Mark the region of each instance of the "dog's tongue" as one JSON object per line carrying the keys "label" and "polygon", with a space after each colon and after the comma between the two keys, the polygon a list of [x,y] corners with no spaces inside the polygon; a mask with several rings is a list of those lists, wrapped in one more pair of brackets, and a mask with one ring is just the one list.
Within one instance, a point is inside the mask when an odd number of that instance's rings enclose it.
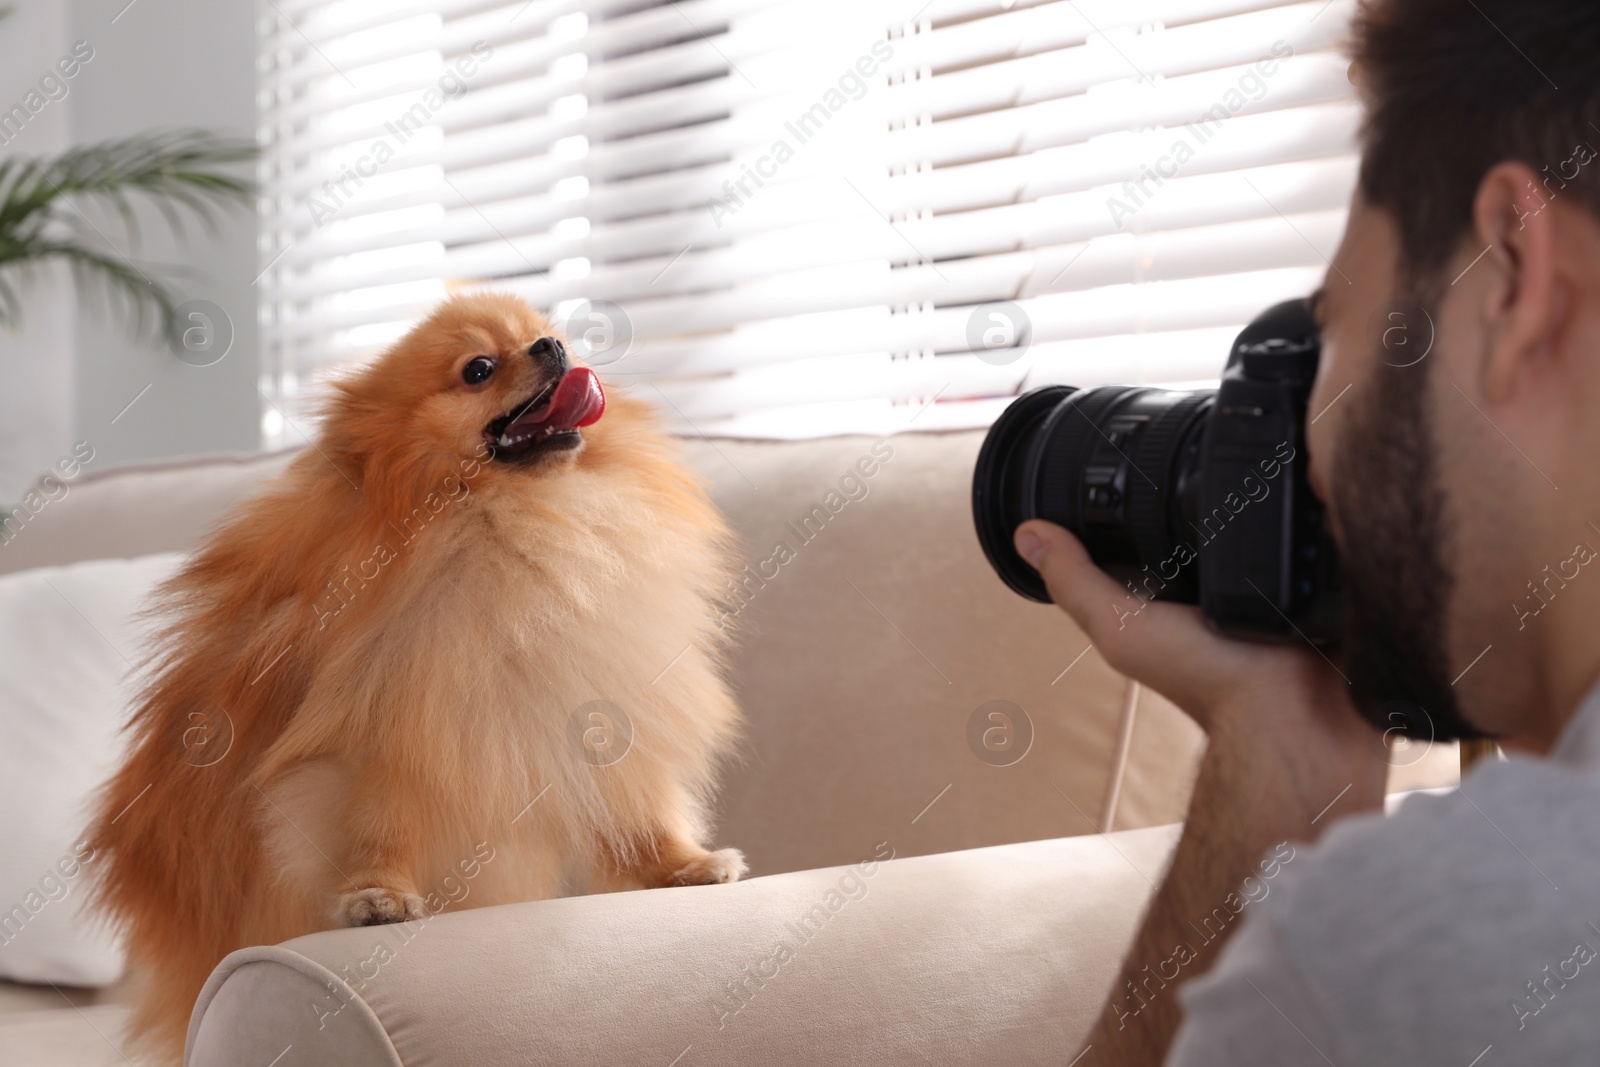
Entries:
{"label": "dog's tongue", "polygon": [[509,434],[534,430],[564,431],[589,426],[599,420],[605,410],[605,397],[598,378],[592,370],[586,367],[575,367],[567,372],[558,383],[548,402],[519,418],[505,432]]}

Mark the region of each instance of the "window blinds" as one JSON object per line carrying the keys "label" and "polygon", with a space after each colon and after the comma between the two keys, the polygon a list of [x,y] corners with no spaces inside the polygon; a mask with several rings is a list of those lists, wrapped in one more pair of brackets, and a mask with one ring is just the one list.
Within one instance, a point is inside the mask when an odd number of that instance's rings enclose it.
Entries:
{"label": "window blinds", "polygon": [[1050,381],[1195,383],[1215,379],[1234,332],[1265,305],[1313,288],[1336,244],[1355,174],[1358,109],[1338,50],[1353,0],[683,0],[267,0],[260,27],[264,204],[260,288],[268,441],[296,441],[320,381],[379,350],[444,294],[481,285],[515,291],[546,310],[609,382],[653,400],[677,429],[714,435],[794,436],[983,424],[1017,391]]}

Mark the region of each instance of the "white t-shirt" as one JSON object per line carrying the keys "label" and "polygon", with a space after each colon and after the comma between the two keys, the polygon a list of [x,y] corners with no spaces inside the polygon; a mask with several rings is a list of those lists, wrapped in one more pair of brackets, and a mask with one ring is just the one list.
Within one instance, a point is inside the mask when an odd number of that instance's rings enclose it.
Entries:
{"label": "white t-shirt", "polygon": [[1589,692],[1548,758],[1516,757],[1479,764],[1453,794],[1410,797],[1391,818],[1375,814],[1345,819],[1286,866],[1271,895],[1252,910],[1210,973],[1186,985],[1180,995],[1185,1015],[1168,1058],[1168,1067],[1394,1064],[1409,1067],[1500,1067],[1507,1064],[1600,1064],[1600,690]]}

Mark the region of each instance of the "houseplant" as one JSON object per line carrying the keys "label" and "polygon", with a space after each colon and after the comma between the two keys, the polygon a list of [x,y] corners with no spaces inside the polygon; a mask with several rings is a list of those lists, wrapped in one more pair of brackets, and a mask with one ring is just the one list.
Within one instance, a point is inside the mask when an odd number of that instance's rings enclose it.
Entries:
{"label": "houseplant", "polygon": [[77,147],[53,157],[11,156],[0,161],[0,325],[13,326],[20,320],[22,288],[41,265],[54,261],[68,263],[79,285],[103,285],[113,305],[130,312],[140,326],[154,313],[164,330],[171,327],[177,302],[161,270],[135,261],[82,208],[96,202],[114,208],[135,255],[139,236],[137,202],[151,203],[177,236],[184,236],[186,218],[211,228],[218,210],[231,204],[250,204],[255,184],[223,169],[254,158],[255,146],[247,141],[227,139],[196,129],[148,133]]}

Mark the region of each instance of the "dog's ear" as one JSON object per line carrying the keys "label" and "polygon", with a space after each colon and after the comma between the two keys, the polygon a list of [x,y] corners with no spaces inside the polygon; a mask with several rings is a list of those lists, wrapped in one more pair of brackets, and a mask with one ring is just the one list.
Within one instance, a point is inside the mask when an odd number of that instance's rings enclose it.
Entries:
{"label": "dog's ear", "polygon": [[361,404],[359,394],[348,391],[344,383],[334,383],[317,408],[318,431],[312,443],[316,451],[343,476],[343,480],[358,490],[364,477],[366,461],[365,451],[360,445],[360,435],[351,429],[363,421],[358,414]]}
{"label": "dog's ear", "polygon": [[382,400],[370,379],[374,368],[369,367],[347,377],[333,381],[318,413],[320,432],[315,446],[359,485],[374,438],[381,425]]}
{"label": "dog's ear", "polygon": [[372,363],[332,383],[321,411],[320,433],[315,447],[361,495],[363,507],[379,516],[396,517],[409,514],[456,469],[458,460],[448,447],[437,445],[414,421],[418,404],[439,391],[438,363],[427,360],[431,353],[414,351],[409,335]]}

